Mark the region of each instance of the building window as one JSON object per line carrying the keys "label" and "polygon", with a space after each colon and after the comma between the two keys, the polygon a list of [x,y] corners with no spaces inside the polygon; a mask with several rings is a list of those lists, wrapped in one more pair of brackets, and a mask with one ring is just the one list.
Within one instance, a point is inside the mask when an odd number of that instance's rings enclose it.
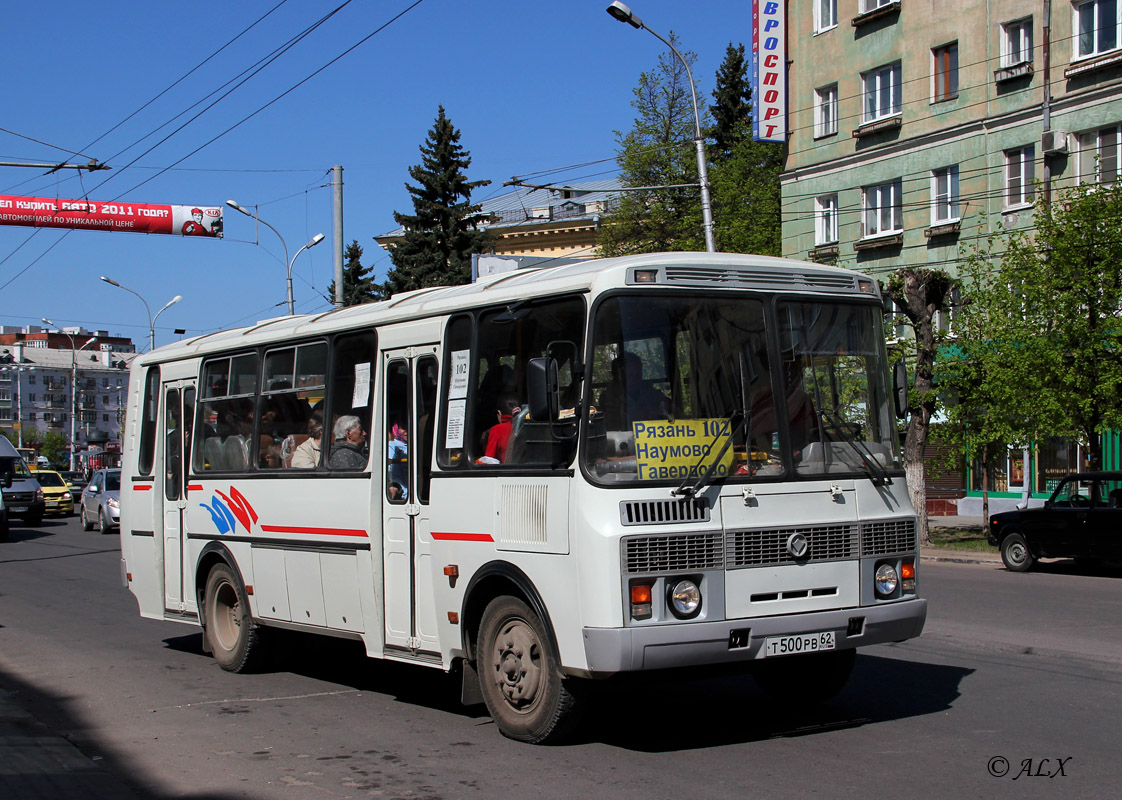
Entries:
{"label": "building window", "polygon": [[1075,22],[1075,57],[1088,57],[1116,50],[1119,46],[1119,7],[1118,0],[1090,0],[1074,4]]}
{"label": "building window", "polygon": [[1006,163],[1005,176],[1006,191],[1005,196],[1005,204],[1007,208],[1022,206],[1032,203],[1034,196],[1034,169],[1035,147],[1031,145],[1023,148],[1005,151],[1005,159]]}
{"label": "building window", "polygon": [[837,115],[838,103],[838,87],[836,83],[816,90],[815,121],[815,138],[836,134],[838,129],[838,119]]}
{"label": "building window", "polygon": [[1119,155],[1122,126],[1114,126],[1107,128],[1078,134],[1079,150],[1078,155],[1079,183],[1114,183],[1119,178]]}
{"label": "building window", "polygon": [[939,225],[960,219],[959,200],[959,167],[955,165],[932,171],[932,225]]}
{"label": "building window", "polygon": [[12,418],[12,412],[10,408],[0,408],[0,421],[10,421]]}
{"label": "building window", "polygon": [[933,101],[938,102],[955,98],[958,94],[958,46],[956,42],[932,50],[933,60]]}
{"label": "building window", "polygon": [[836,193],[815,198],[816,240],[816,245],[820,246],[838,242],[838,197]]}
{"label": "building window", "polygon": [[814,8],[815,19],[814,20],[814,28],[816,34],[837,26],[837,0],[816,0]]}
{"label": "building window", "polygon": [[863,192],[863,226],[862,237],[866,238],[902,232],[902,180],[897,180],[889,183],[864,187]]}
{"label": "building window", "polygon": [[869,12],[881,7],[889,5],[896,0],[861,0],[860,5],[860,9],[862,13]]}
{"label": "building window", "polygon": [[1032,17],[1002,24],[1001,49],[1001,67],[1006,68],[1032,61]]}
{"label": "building window", "polygon": [[901,113],[901,63],[897,63],[878,68],[863,75],[863,81],[865,101],[863,121],[866,123]]}
{"label": "building window", "polygon": [[36,377],[33,373],[28,376],[28,384],[31,385],[35,385],[36,383]]}

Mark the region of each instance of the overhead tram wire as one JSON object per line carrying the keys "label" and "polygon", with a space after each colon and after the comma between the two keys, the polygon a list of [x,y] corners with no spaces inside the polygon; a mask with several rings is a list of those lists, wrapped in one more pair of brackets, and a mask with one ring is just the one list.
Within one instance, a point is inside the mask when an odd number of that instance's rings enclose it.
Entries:
{"label": "overhead tram wire", "polygon": [[[151,176],[113,198],[118,199],[126,194],[143,186],[207,147],[242,125],[309,81],[394,23],[426,0],[415,0],[410,5],[354,44],[290,87],[234,124],[166,167],[159,170]],[[150,152],[199,116],[197,115],[129,164],[129,166],[137,160]],[[316,24],[316,28],[352,1],[348,0]],[[200,115],[233,91],[233,88],[203,111]],[[251,78],[263,69],[266,64],[252,74]],[[108,182],[108,179],[100,184],[98,188]],[[311,28],[301,38],[315,29]]]}

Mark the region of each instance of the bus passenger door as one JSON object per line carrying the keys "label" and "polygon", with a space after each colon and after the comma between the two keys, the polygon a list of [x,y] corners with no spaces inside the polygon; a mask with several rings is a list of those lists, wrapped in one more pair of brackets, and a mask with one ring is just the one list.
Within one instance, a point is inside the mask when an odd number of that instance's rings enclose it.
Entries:
{"label": "bus passenger door", "polygon": [[408,650],[411,656],[430,657],[439,653],[431,571],[431,522],[428,505],[438,365],[436,345],[383,352],[384,399],[382,421],[375,428],[383,443],[384,460],[382,486],[385,624],[386,650]]}
{"label": "bus passenger door", "polygon": [[162,479],[161,492],[163,531],[164,605],[166,610],[180,614],[188,609],[186,590],[193,584],[187,572],[184,523],[187,504],[187,480],[195,395],[194,381],[178,381],[164,384],[164,411],[159,432],[164,457],[160,459]]}

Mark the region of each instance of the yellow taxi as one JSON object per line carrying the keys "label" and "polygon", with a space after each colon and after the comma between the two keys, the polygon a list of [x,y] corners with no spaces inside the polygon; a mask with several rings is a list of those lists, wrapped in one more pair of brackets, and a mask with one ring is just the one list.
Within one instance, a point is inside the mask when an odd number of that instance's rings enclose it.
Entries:
{"label": "yellow taxi", "polygon": [[45,513],[69,516],[73,515],[73,500],[69,485],[60,474],[54,471],[40,469],[32,473],[42,489],[45,503]]}

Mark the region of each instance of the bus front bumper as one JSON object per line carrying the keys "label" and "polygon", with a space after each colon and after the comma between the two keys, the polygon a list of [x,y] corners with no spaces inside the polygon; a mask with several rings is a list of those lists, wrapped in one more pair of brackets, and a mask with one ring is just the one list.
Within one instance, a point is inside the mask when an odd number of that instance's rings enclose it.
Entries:
{"label": "bus front bumper", "polygon": [[783,616],[622,628],[584,628],[583,634],[589,674],[602,676],[622,672],[742,662],[764,657],[764,643],[767,638],[833,631],[836,649],[848,649],[909,639],[920,635],[926,619],[927,599],[916,598],[887,604]]}

